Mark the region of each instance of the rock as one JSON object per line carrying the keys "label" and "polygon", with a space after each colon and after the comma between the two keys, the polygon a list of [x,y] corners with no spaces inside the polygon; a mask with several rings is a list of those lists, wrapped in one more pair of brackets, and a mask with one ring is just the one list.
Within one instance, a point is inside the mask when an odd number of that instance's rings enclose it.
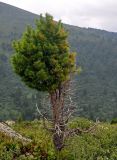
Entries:
{"label": "rock", "polygon": [[4,122],[0,122],[0,132],[3,133],[9,137],[18,139],[18,140],[22,141],[23,144],[26,143],[32,142],[32,140],[28,138],[22,136],[22,135],[15,131],[9,126],[5,123]]}
{"label": "rock", "polygon": [[15,123],[16,122],[12,120],[8,120],[4,122],[10,126],[14,125]]}

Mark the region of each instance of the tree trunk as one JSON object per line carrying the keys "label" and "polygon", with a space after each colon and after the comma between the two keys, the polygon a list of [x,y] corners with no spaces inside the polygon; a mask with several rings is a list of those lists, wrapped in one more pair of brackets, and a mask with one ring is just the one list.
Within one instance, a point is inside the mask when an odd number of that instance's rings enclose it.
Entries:
{"label": "tree trunk", "polygon": [[61,151],[61,150],[64,146],[64,136],[65,128],[63,116],[64,102],[64,95],[62,94],[60,88],[58,91],[57,89],[54,93],[50,94],[51,99],[51,103],[53,116],[53,125],[54,131],[53,138],[53,142],[57,151]]}

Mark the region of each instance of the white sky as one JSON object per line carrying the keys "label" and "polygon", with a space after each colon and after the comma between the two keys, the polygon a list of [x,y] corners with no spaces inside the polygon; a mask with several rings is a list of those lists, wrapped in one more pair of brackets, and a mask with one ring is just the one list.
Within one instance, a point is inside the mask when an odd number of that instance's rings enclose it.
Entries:
{"label": "white sky", "polygon": [[65,23],[74,25],[82,27],[90,27],[94,28],[103,29],[110,31],[114,31],[117,32],[117,0],[0,0],[0,2],[2,2],[10,4],[34,13],[38,14],[43,13],[47,13],[45,12],[52,14],[56,20],[60,19]]}

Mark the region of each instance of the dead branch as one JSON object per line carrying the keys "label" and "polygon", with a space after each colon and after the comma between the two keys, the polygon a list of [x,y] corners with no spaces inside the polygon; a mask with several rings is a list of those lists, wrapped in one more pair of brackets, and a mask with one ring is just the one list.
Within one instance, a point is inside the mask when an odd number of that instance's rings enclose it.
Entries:
{"label": "dead branch", "polygon": [[48,121],[46,117],[42,114],[37,105],[37,102],[36,105],[36,109],[40,116],[44,118],[43,119],[47,120]]}
{"label": "dead branch", "polygon": [[56,130],[55,135],[56,133],[60,136],[62,132],[60,128],[60,125],[59,124],[55,124],[55,132]]}
{"label": "dead branch", "polygon": [[54,129],[52,128],[48,128],[45,121],[48,121],[49,122],[47,118],[42,114],[37,105],[37,104],[36,102],[36,107],[37,111],[41,116],[43,120],[43,123],[44,129],[48,130],[46,131],[54,132]]}
{"label": "dead branch", "polygon": [[65,123],[66,125],[74,112],[74,110],[72,110],[72,112],[71,110],[64,121],[65,121]]}
{"label": "dead branch", "polygon": [[76,128],[67,130],[65,134],[65,135],[66,138],[70,137],[74,135],[79,135],[83,133],[87,133],[91,132],[95,130],[97,125],[100,123],[98,122],[95,123],[95,124],[87,129]]}

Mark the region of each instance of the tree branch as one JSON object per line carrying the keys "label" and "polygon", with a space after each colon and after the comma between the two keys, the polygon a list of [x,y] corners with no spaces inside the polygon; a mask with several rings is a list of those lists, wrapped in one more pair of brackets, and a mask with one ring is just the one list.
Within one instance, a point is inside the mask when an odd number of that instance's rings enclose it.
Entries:
{"label": "tree branch", "polygon": [[99,122],[96,122],[95,124],[87,129],[83,130],[84,129],[78,128],[70,129],[66,131],[65,136],[66,138],[70,137],[74,135],[79,135],[83,133],[88,133],[94,130],[95,130],[95,129]]}
{"label": "tree branch", "polygon": [[45,121],[49,121],[48,120],[40,111],[37,105],[37,102],[36,104],[36,108],[38,113],[42,116],[44,129],[48,130],[49,131],[53,132],[56,131],[52,128],[48,128]]}

